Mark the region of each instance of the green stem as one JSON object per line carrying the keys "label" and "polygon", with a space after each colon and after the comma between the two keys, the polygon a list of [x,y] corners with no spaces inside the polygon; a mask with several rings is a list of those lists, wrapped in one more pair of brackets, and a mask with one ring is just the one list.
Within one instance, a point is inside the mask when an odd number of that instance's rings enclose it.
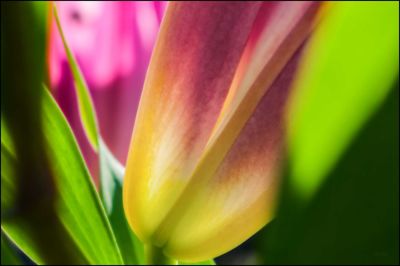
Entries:
{"label": "green stem", "polygon": [[145,245],[145,253],[146,265],[177,265],[177,261],[173,259],[170,258],[164,254],[161,248],[160,248],[149,244]]}

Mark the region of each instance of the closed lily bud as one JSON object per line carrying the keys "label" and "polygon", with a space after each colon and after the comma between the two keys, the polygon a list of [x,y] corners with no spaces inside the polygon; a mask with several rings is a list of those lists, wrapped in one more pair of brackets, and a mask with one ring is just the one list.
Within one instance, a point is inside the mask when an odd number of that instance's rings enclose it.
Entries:
{"label": "closed lily bud", "polygon": [[283,111],[302,46],[313,29],[320,4],[312,2],[171,2],[168,6],[152,56],[138,110],[127,162],[123,191],[124,209],[130,226],[144,243],[157,247],[167,256],[179,260],[193,262],[216,257],[234,248],[250,237],[273,218],[277,192],[279,187],[279,173],[283,136]]}

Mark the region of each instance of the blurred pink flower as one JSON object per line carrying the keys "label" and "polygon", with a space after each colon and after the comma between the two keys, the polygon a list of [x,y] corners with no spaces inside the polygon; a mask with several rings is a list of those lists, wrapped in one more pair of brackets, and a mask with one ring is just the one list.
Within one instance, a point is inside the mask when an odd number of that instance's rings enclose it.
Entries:
{"label": "blurred pink flower", "polygon": [[[100,129],[103,138],[115,156],[119,159],[121,163],[125,163],[131,134],[145,74],[164,10],[167,2],[102,2],[58,2],[57,5],[61,23],[66,37],[70,47],[77,59],[89,87],[98,116]],[[87,141],[80,122],[73,82],[63,45],[54,21],[53,20],[49,49],[49,73],[51,84],[54,94],[69,122],[76,136],[93,176],[97,176],[97,157]]]}

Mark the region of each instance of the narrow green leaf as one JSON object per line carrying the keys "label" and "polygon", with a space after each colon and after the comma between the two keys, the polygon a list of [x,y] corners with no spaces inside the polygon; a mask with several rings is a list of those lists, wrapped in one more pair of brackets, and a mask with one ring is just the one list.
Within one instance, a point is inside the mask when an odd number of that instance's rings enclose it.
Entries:
{"label": "narrow green leaf", "polygon": [[1,265],[21,265],[22,263],[15,250],[11,246],[11,244],[8,239],[7,239],[1,235]]}
{"label": "narrow green leaf", "polygon": [[299,196],[305,199],[312,196],[361,127],[379,106],[385,98],[398,73],[399,61],[399,2],[333,2],[328,4],[323,20],[312,37],[305,53],[306,55],[300,67],[299,77],[295,85],[296,90],[293,96],[289,112],[288,142],[290,159],[292,163],[292,183]]}
{"label": "narrow green leaf", "polygon": [[122,262],[118,249],[107,218],[91,181],[90,177],[71,131],[61,112],[47,91],[42,88],[42,83],[45,78],[45,61],[47,22],[50,4],[45,2],[17,2],[1,2],[1,143],[1,224],[3,233],[37,264],[63,264],[111,263],[117,264]]}
{"label": "narrow green leaf", "polygon": [[[43,250],[35,240],[31,235],[45,232],[45,227],[51,224],[39,224],[32,220],[21,219],[9,217],[6,220],[2,219],[2,229],[32,260],[39,264],[50,263],[55,261],[47,261],[45,252],[53,252],[58,249],[70,250],[70,254],[74,254],[75,258],[58,258],[58,262],[66,262],[100,264],[119,264],[123,262],[114,236],[99,197],[95,189],[71,130],[58,106],[47,90],[43,90],[42,97],[42,109],[43,132],[45,140],[45,151],[50,161],[49,166],[54,179],[58,194],[55,202],[45,202],[46,206],[54,204],[56,215],[56,221],[52,221],[53,228],[66,240],[61,243],[46,243],[49,250]],[[11,155],[16,153],[3,147],[11,149],[12,145],[7,144],[8,138],[3,136],[10,135],[6,126],[2,122],[2,157],[7,156],[17,164],[19,159]],[[2,170],[1,185],[15,182],[15,177]],[[42,212],[35,215],[47,215]],[[8,163],[3,166],[12,167]]]}
{"label": "narrow green leaf", "polygon": [[144,246],[130,228],[125,216],[122,199],[122,182],[125,169],[111,153],[101,138],[100,139],[99,147],[100,167],[101,189],[102,198],[111,224],[124,260],[125,264],[144,264]]}
{"label": "narrow green leaf", "polygon": [[54,15],[59,32],[62,39],[72,73],[77,94],[80,117],[82,121],[83,127],[87,137],[93,148],[97,151],[99,143],[99,133],[96,115],[93,103],[86,82],[82,73],[72,52],[68,46],[68,44],[64,35],[55,4],[54,6]]}
{"label": "narrow green leaf", "polygon": [[[2,216],[11,210],[17,200],[21,203],[27,188],[34,193],[41,189],[41,181],[47,178],[37,174],[43,171],[42,167],[35,167],[42,164],[47,160],[42,155],[42,137],[39,132],[40,126],[40,116],[38,112],[40,108],[40,94],[36,91],[41,85],[44,75],[45,42],[47,18],[46,14],[48,10],[46,3],[28,2],[1,2],[1,112],[1,119],[2,129],[6,119],[9,123],[12,134],[6,134],[2,131],[2,174],[15,174],[18,180],[12,183],[2,183],[1,189],[2,195],[2,206],[1,210]],[[20,168],[8,167],[14,163],[10,156],[15,156],[16,151],[25,153],[19,157],[27,167]],[[3,154],[3,148],[12,148],[14,154]],[[25,188],[20,185],[23,179],[27,180]],[[7,146],[4,147],[3,136],[7,139]],[[7,193],[8,189],[14,193]],[[29,131],[29,138],[26,137]]]}
{"label": "narrow green leaf", "polygon": [[144,249],[143,245],[134,234],[131,230],[126,220],[122,203],[122,180],[124,172],[123,166],[119,163],[108,149],[101,137],[97,127],[97,119],[96,115],[86,82],[78,65],[74,56],[69,48],[62,29],[57,12],[56,7],[54,7],[54,12],[57,24],[67,55],[70,67],[73,73],[74,80],[79,104],[80,116],[83,122],[86,134],[89,140],[99,153],[100,165],[101,189],[102,199],[112,226],[120,250],[125,263],[130,264],[144,263]]}
{"label": "narrow green leaf", "polygon": [[[35,250],[41,263],[85,263],[81,256],[77,256],[78,252],[72,252],[73,241],[70,246],[63,232],[64,228],[57,219],[53,204],[56,193],[53,178],[49,171],[47,158],[45,154],[44,139],[41,129],[41,112],[42,82],[44,78],[47,22],[49,7],[48,3],[42,2],[10,2],[1,2],[1,128],[1,170],[1,220],[2,228],[19,230],[20,234],[13,234],[13,243],[17,238],[19,245]],[[63,249],[64,245],[69,245],[72,249]]]}

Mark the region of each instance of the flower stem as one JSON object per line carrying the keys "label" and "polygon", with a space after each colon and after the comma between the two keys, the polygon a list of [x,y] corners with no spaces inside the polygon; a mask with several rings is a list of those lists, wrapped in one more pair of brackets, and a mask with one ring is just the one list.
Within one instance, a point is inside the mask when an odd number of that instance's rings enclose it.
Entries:
{"label": "flower stem", "polygon": [[145,253],[146,265],[177,265],[177,261],[173,259],[170,258],[164,254],[161,248],[160,248],[149,244],[145,245]]}

